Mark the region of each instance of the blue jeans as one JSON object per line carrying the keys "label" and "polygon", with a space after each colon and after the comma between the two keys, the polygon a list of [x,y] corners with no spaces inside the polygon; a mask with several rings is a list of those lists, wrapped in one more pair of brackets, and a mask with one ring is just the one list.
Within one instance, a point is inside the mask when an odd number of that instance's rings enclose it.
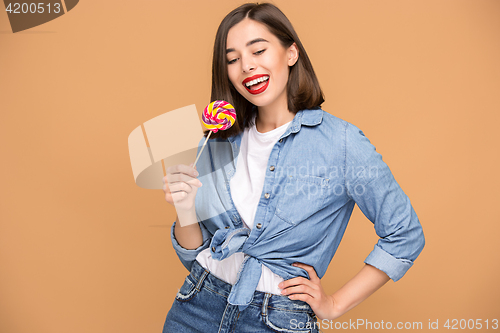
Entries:
{"label": "blue jeans", "polygon": [[299,300],[290,300],[288,297],[255,290],[251,304],[240,313],[238,306],[229,304],[227,298],[231,290],[232,285],[216,277],[203,267],[195,260],[190,273],[186,278],[175,298],[172,306],[167,315],[163,330],[163,333],[173,332],[178,333],[237,333],[241,332],[248,333],[278,332],[293,333],[301,332],[306,333],[318,333],[320,326],[312,309],[307,303]]}

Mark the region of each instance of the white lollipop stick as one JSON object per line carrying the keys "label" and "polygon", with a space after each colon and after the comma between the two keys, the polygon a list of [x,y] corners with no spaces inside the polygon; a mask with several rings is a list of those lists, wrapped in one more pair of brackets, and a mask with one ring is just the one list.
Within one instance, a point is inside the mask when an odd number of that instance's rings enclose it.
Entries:
{"label": "white lollipop stick", "polygon": [[196,165],[196,163],[199,158],[200,157],[203,150],[212,132],[213,131],[210,131],[200,151],[200,152],[196,158],[196,159],[193,165],[193,169]]}

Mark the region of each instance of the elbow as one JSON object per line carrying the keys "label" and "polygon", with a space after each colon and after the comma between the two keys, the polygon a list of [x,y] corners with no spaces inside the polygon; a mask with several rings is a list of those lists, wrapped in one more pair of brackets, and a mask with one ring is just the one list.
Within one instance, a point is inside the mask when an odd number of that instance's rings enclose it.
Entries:
{"label": "elbow", "polygon": [[412,256],[412,260],[416,259],[424,249],[426,242],[422,226],[415,212],[412,207],[412,216],[410,224],[412,225],[410,233],[412,240],[411,242],[413,255]]}
{"label": "elbow", "polygon": [[415,254],[415,258],[418,257],[423,250],[425,246],[426,243],[424,234],[422,228],[423,227],[420,227],[420,231],[417,238],[416,237],[415,246],[416,247]]}
{"label": "elbow", "polygon": [[425,246],[426,242],[422,227],[420,224],[414,226],[409,234],[407,234],[406,242],[406,256],[401,256],[413,262],[420,254],[423,250]]}

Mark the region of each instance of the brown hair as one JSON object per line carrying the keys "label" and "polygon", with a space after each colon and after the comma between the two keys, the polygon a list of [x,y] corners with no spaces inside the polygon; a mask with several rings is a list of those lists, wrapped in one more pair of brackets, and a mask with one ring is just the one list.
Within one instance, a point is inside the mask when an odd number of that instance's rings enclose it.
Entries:
{"label": "brown hair", "polygon": [[[228,76],[226,52],[226,47],[228,31],[235,25],[246,18],[262,23],[277,37],[284,48],[288,48],[295,42],[299,52],[299,57],[295,64],[289,68],[289,76],[287,84],[287,99],[288,109],[295,114],[298,110],[319,108],[324,101],[324,97],[311,63],[304,48],[301,43],[299,38],[288,18],[275,5],[268,3],[248,3],[240,6],[229,13],[222,21],[217,31],[214,45],[212,69],[212,84],[211,101],[220,100],[225,100],[234,106],[236,111],[236,121],[229,129],[211,134],[210,138],[218,138],[225,139],[238,134],[247,127],[253,126],[253,118],[257,112],[257,108],[240,94],[231,83]],[[208,135],[209,129],[203,135]]]}

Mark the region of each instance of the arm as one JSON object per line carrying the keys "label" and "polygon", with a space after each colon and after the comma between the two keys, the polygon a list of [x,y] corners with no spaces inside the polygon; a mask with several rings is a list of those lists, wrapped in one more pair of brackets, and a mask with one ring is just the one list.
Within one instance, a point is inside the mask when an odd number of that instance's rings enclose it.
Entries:
{"label": "arm", "polygon": [[346,131],[346,160],[345,171],[346,187],[348,194],[356,203],[365,216],[373,223],[377,234],[380,238],[373,250],[364,261],[366,265],[350,280],[332,295],[327,295],[322,288],[320,280],[312,266],[300,263],[295,264],[308,272],[310,279],[299,277],[282,282],[278,287],[285,288],[283,294],[288,295],[292,299],[297,299],[307,302],[320,319],[336,319],[363,301],[380,288],[390,279],[397,281],[405,274],[424,247],[425,241],[421,225],[408,197],[404,193],[395,180],[387,165],[382,160],[382,156],[376,152],[375,148],[359,129],[352,124],[348,124]]}
{"label": "arm", "polygon": [[363,268],[350,280],[343,286],[333,294],[331,295],[333,303],[333,310],[328,319],[336,319],[350,310],[359,304],[384,285],[384,284],[391,279],[382,271],[366,263]]}
{"label": "arm", "polygon": [[[425,240],[422,227],[408,197],[403,191],[393,176],[389,168],[375,148],[365,136],[362,131],[352,124],[348,124],[346,131],[346,181],[347,193],[356,203],[365,216],[374,224],[375,232],[380,238],[364,262],[384,272],[395,282],[405,275],[423,249]],[[353,169],[357,172],[349,172]]]}
{"label": "arm", "polygon": [[[198,223],[199,220],[197,216],[194,206],[192,209],[177,209],[177,217],[171,228],[171,239],[173,247],[181,262],[190,272],[191,270],[192,264],[199,253],[208,247],[210,242],[211,236],[207,229],[202,223]],[[182,227],[179,221],[182,221]]]}
{"label": "arm", "polygon": [[352,124],[348,124],[346,131],[346,156],[345,175],[347,192],[356,203],[365,216],[374,224],[375,231],[380,238],[374,248],[365,260],[365,265],[358,274],[331,296],[334,304],[333,316],[338,317],[353,308],[381,287],[390,279],[397,281],[406,273],[422,250],[425,243],[422,227],[408,197],[397,183],[389,168],[375,148],[361,130]]}
{"label": "arm", "polygon": [[[180,246],[186,249],[195,249],[199,247],[203,244],[203,237],[199,223],[197,223],[196,213],[193,211],[183,213],[178,213],[176,220],[178,222],[179,220],[179,214],[180,214],[183,222],[184,223],[176,223],[175,222],[174,233],[175,238]],[[183,224],[184,227],[180,226]]]}
{"label": "arm", "polygon": [[[193,263],[198,254],[205,249],[209,247],[210,241],[212,236],[203,223],[199,223],[200,219],[197,215],[194,201],[192,201],[190,205],[176,205],[177,217],[171,228],[171,241],[174,249],[182,264],[190,271]],[[195,200],[198,186],[196,184],[193,192],[189,192],[189,195],[195,195],[195,197],[190,200]],[[201,144],[205,140],[202,138],[199,143],[198,148],[198,155],[199,153]],[[192,177],[198,176],[197,174],[193,174]]]}
{"label": "arm", "polygon": [[283,294],[294,300],[301,300],[308,303],[319,319],[335,320],[359,304],[384,285],[389,279],[388,275],[373,266],[366,264],[357,275],[356,275],[332,295],[326,294],[321,284],[320,280],[312,266],[301,263],[294,263],[294,265],[303,268],[308,272],[310,279],[302,277],[298,277],[287,280],[279,284]]}
{"label": "arm", "polygon": [[[178,220],[176,220],[171,228],[171,239],[173,247],[182,264],[190,271],[193,263],[199,253],[209,247],[212,236],[202,223],[195,223],[182,227],[177,225]],[[177,234],[181,242],[185,247],[181,246],[176,237]],[[201,241],[199,240],[201,235]]]}

